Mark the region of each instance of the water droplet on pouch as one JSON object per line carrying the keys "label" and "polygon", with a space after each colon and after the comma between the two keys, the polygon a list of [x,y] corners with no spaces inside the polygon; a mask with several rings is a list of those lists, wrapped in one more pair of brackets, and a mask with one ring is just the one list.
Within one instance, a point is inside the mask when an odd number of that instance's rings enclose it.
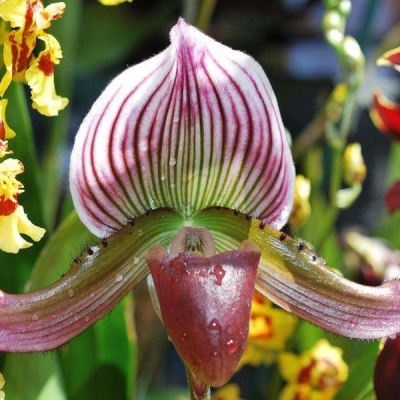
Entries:
{"label": "water droplet on pouch", "polygon": [[139,262],[139,258],[138,257],[134,257],[133,262],[136,266]]}
{"label": "water droplet on pouch", "polygon": [[37,314],[33,314],[32,318],[30,318],[34,321],[40,320],[39,319],[39,315]]}
{"label": "water droplet on pouch", "polygon": [[224,277],[226,273],[226,272],[221,265],[216,265],[213,270],[208,274],[213,275],[216,277],[215,285],[216,284],[220,286],[222,285],[222,280]]}
{"label": "water droplet on pouch", "polygon": [[228,355],[231,355],[236,352],[238,347],[232,339],[230,340],[228,340],[226,344],[226,350]]}
{"label": "water droplet on pouch", "polygon": [[355,317],[354,317],[350,320],[350,324],[353,329],[355,326],[357,326],[358,322],[357,318]]}
{"label": "water droplet on pouch", "polygon": [[123,275],[121,274],[117,274],[115,280],[117,282],[121,282],[123,279]]}
{"label": "water droplet on pouch", "polygon": [[173,157],[172,156],[169,162],[169,165],[172,166],[176,165],[176,161],[177,162],[175,158]]}
{"label": "water droplet on pouch", "polygon": [[89,322],[89,317],[87,316],[85,316],[84,319],[85,322]]}
{"label": "water droplet on pouch", "polygon": [[209,329],[211,330],[220,331],[221,329],[221,327],[217,318],[213,318],[210,322],[208,326]]}
{"label": "water droplet on pouch", "polygon": [[138,232],[138,236],[143,236],[143,230],[139,229]]}
{"label": "water droplet on pouch", "polygon": [[166,177],[164,174],[160,176],[161,181],[163,181],[167,178]]}
{"label": "water droplet on pouch", "polygon": [[180,340],[183,342],[184,340],[185,342],[187,338],[187,334],[185,331],[181,336]]}
{"label": "water droplet on pouch", "polygon": [[67,293],[68,295],[68,297],[72,298],[74,296],[74,292],[73,289],[68,289]]}
{"label": "water droplet on pouch", "polygon": [[171,183],[170,186],[171,189],[174,189],[175,188],[175,184],[173,183]]}

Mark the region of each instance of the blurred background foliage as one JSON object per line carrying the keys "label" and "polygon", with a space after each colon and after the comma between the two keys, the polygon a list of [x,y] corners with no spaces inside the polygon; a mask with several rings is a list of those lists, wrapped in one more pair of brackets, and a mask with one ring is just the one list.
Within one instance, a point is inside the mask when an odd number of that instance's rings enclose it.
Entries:
{"label": "blurred background foliage", "polygon": [[[373,126],[368,114],[374,88],[381,87],[394,101],[399,91],[399,76],[388,68],[376,68],[376,59],[385,51],[399,44],[400,3],[396,0],[354,0],[345,31],[357,39],[366,57],[365,76],[356,98],[357,107],[349,130],[349,141],[361,143],[368,173],[361,194],[352,207],[339,213],[332,229],[320,229],[326,211],[333,149],[325,142],[322,112],[335,85],[344,78],[336,52],[325,42],[321,26],[326,9],[319,0],[187,0],[139,0],[108,8],[93,0],[66,0],[66,14],[52,25],[51,31],[61,43],[63,59],[55,71],[57,92],[70,99],[70,105],[55,118],[46,118],[31,110],[25,98],[24,87],[14,83],[9,91],[8,122],[18,134],[12,141],[12,151],[27,167],[22,179],[26,192],[21,201],[33,223],[47,228],[46,239],[16,255],[0,254],[0,280],[2,290],[13,293],[40,288],[56,279],[67,270],[74,257],[91,236],[71,211],[73,207],[68,192],[68,162],[74,136],[84,115],[108,82],[122,70],[159,52],[169,45],[168,33],[180,15],[201,27],[212,37],[233,48],[245,51],[259,61],[267,73],[278,99],[284,123],[292,137],[297,171],[308,177],[312,182],[311,218],[305,225],[291,233],[313,244],[330,265],[355,279],[364,280],[359,268],[348,270],[341,233],[356,226],[364,232],[382,237],[394,248],[400,247],[400,215],[387,216],[383,198],[390,183],[400,176],[400,152]],[[110,399],[187,399],[184,369],[153,310],[144,283],[108,316],[60,350],[42,355],[0,355],[1,369],[5,375],[7,400]],[[292,350],[307,351],[320,337],[327,337],[331,343],[344,349],[344,358],[350,369],[350,378],[338,394],[337,399],[373,399],[372,377],[378,342],[356,342],[334,336],[302,321],[288,345]],[[274,367],[245,367],[232,379],[241,385],[241,397],[252,400],[276,398],[282,382]],[[298,144],[302,134],[312,138],[311,145]]]}

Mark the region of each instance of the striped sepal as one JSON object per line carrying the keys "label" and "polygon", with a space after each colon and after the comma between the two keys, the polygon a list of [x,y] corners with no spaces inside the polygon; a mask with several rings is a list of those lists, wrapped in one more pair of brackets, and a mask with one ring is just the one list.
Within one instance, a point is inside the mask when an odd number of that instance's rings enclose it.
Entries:
{"label": "striped sepal", "polygon": [[294,168],[276,99],[268,80],[259,64],[243,53],[231,49],[213,40],[180,19],[170,33],[171,45],[160,54],[123,72],[106,88],[85,119],[77,135],[72,155],[70,177],[72,194],[78,214],[91,231],[100,235],[125,223],[128,218],[142,214],[147,210],[162,207],[175,208],[189,217],[197,211],[210,206],[223,206],[253,215],[278,229],[286,222],[292,202],[294,175]]}

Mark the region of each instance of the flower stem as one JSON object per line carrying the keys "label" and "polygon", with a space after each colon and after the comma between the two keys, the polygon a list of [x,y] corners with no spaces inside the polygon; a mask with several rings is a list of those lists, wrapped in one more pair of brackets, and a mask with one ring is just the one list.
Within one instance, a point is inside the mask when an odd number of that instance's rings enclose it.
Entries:
{"label": "flower stem", "polygon": [[205,32],[208,30],[210,23],[216,4],[216,0],[203,0],[201,8],[198,16],[197,23],[196,25],[202,30]]}
{"label": "flower stem", "polygon": [[190,23],[195,23],[195,22],[199,7],[199,0],[184,0],[182,14],[185,20]]}
{"label": "flower stem", "polygon": [[201,381],[186,367],[186,371],[191,400],[210,400],[211,398],[211,393],[210,386],[207,385]]}

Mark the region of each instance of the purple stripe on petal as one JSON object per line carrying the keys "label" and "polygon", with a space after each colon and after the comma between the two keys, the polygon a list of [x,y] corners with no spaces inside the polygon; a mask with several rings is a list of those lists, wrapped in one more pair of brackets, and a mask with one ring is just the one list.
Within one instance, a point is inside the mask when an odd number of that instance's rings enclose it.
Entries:
{"label": "purple stripe on petal", "polygon": [[286,221],[293,201],[294,168],[274,93],[261,67],[250,57],[216,42],[182,20],[171,31],[171,45],[160,54],[126,70],[111,83],[95,103],[83,122],[77,135],[71,159],[70,179],[72,196],[78,213],[90,230],[99,235],[123,224],[129,216],[140,215],[150,208],[169,207],[179,210],[188,217],[204,208],[217,205],[237,209],[244,213],[253,215],[279,229]]}

